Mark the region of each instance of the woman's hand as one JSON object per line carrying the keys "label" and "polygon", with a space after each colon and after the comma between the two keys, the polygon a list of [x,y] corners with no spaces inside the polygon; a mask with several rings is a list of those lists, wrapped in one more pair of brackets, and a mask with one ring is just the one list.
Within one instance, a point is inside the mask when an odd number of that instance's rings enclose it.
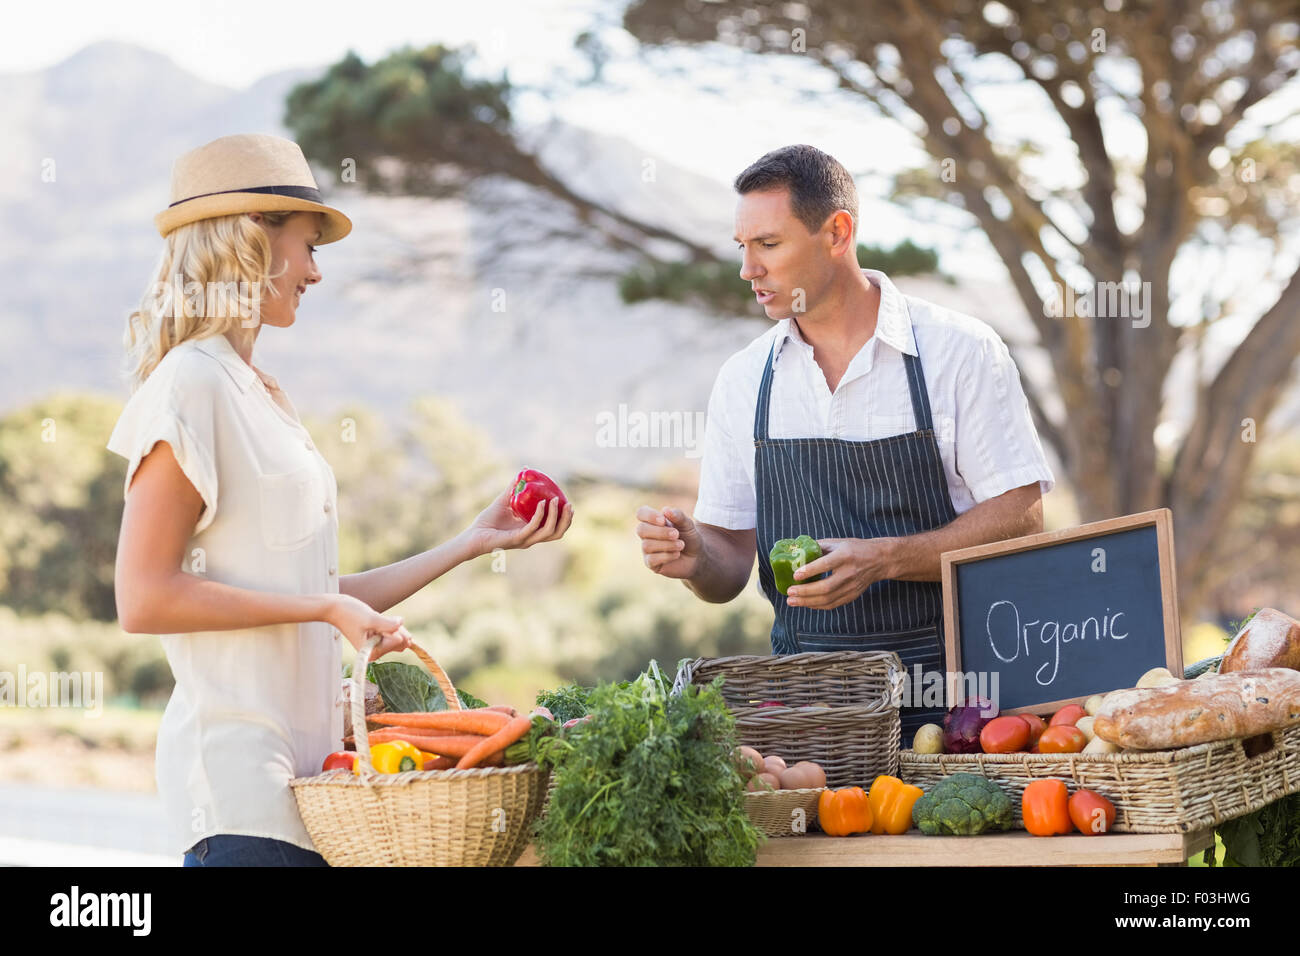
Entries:
{"label": "woman's hand", "polygon": [[326,620],[336,628],[358,651],[372,634],[378,632],[384,636],[371,655],[371,660],[376,660],[389,653],[403,651],[410,647],[412,637],[403,625],[403,617],[391,617],[378,613],[364,602],[350,595],[340,593],[331,595],[333,599]]}
{"label": "woman's hand", "polygon": [[474,554],[478,555],[487,554],[499,549],[526,549],[535,544],[561,538],[570,526],[573,514],[572,504],[567,502],[561,514],[554,499],[548,499],[538,505],[530,522],[525,523],[510,510],[509,501],[515,486],[513,484],[481,512],[465,533]]}

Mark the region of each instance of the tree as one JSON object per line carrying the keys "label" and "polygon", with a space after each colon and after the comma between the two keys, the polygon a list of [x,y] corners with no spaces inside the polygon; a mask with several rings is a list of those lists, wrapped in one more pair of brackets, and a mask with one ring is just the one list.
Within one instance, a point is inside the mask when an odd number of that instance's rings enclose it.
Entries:
{"label": "tree", "polygon": [[284,121],[308,158],[336,170],[345,159],[354,160],[356,180],[372,191],[442,196],[459,193],[474,176],[499,175],[538,188],[572,207],[582,222],[598,229],[612,245],[648,261],[660,261],[645,248],[648,241],[666,242],[685,251],[693,262],[717,261],[712,251],[668,229],[638,219],[578,193],[545,168],[536,154],[521,143],[509,103],[512,89],[508,79],[484,80],[470,78],[465,69],[469,54],[435,45],[418,50],[407,46],[369,67],[351,51],[317,80],[295,86],[287,98]]}
{"label": "tree", "polygon": [[114,563],[121,516],[126,462],[104,446],[122,409],[119,401],[75,394],[57,394],[0,418],[0,568],[0,602],[28,615],[60,610],[71,617],[115,621]]}
{"label": "tree", "polygon": [[[1177,519],[1176,556],[1184,615],[1200,608],[1220,537],[1241,495],[1255,450],[1300,349],[1300,274],[1254,274],[1232,289],[1206,281],[1175,288],[1173,271],[1208,257],[1218,270],[1241,268],[1219,251],[1243,232],[1278,249],[1297,219],[1300,178],[1295,145],[1268,136],[1277,123],[1243,123],[1248,110],[1271,99],[1300,70],[1294,5],[1220,0],[1194,5],[1145,0],[1064,6],[1028,0],[873,3],[845,0],[719,2],[642,0],[626,8],[623,26],[646,45],[728,43],[763,55],[808,57],[831,75],[839,86],[900,123],[928,152],[932,164],[898,178],[896,196],[932,196],[958,208],[986,234],[1037,331],[1036,344],[1049,358],[1065,414],[1049,410],[1048,396],[1025,380],[1038,428],[1062,461],[1085,521],[1169,506]],[[1195,411],[1173,455],[1160,456],[1154,435],[1166,411],[1164,391],[1175,358],[1186,352],[1196,364]],[[1282,289],[1224,363],[1212,365],[1205,346],[1210,325],[1239,311],[1231,298],[1273,282]],[[1034,91],[1045,129],[1058,131],[1075,155],[1045,163],[1040,140],[1008,132],[1008,113],[993,94],[1009,83]],[[1201,318],[1174,322],[1170,315],[1189,311]],[[1068,308],[1080,288],[1087,308]]]}

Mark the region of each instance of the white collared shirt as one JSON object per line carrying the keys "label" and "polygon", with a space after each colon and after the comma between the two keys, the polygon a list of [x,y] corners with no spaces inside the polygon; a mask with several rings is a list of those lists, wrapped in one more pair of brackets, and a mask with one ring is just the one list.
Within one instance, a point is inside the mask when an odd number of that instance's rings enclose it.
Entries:
{"label": "white collared shirt", "polygon": [[957,515],[981,502],[1037,480],[1044,495],[1055,483],[1034,426],[1016,365],[998,334],[983,321],[901,293],[882,271],[866,269],[861,271],[881,290],[876,331],[853,358],[833,394],[796,322],[786,318],[723,363],[709,400],[695,520],[732,530],[756,528],[754,426],[757,397],[769,349],[776,343],[769,420],[770,438],[831,438],[865,442],[917,431],[903,354],[920,354],[947,485]]}
{"label": "white collared shirt", "polygon": [[[338,593],[337,489],[333,472],[299,420],[274,401],[262,380],[223,335],[185,342],[171,349],[127,403],[106,447],[127,459],[126,489],[140,462],[157,441],[165,441],[205,503],[182,560],[181,571],[242,588],[290,594]],[[341,650],[339,632],[323,621],[160,636],[176,683],[160,724],[155,776],[174,850],[178,855],[205,837],[224,833],[268,837],[313,850],[288,782],[294,777],[318,774],[325,755],[342,748]]]}

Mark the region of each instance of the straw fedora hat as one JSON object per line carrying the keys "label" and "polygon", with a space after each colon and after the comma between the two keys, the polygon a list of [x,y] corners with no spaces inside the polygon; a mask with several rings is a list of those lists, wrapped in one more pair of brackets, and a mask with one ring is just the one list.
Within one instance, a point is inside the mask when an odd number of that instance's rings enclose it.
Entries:
{"label": "straw fedora hat", "polygon": [[324,213],[323,233],[318,244],[334,242],[350,233],[353,223],[339,210],[321,203],[321,195],[301,148],[290,140],[266,134],[237,134],[220,138],[184,154],[173,165],[169,206],[155,216],[155,223],[163,238],[180,225],[203,219],[243,212],[300,210]]}

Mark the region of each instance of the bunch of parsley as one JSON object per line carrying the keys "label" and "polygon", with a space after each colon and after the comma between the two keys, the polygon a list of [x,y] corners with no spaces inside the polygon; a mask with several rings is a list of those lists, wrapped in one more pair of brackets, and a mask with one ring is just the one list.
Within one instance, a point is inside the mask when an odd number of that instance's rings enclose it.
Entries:
{"label": "bunch of parsley", "polygon": [[707,687],[689,686],[679,695],[671,694],[671,685],[653,661],[648,671],[629,683],[597,685],[588,696],[587,709],[592,719],[561,734],[537,740],[535,758],[551,767],[555,786],[548,808],[538,824],[537,847],[542,862],[554,866],[752,866],[762,833],[751,823],[743,807],[743,782],[731,758],[735,744],[734,721],[719,691],[720,679]]}

